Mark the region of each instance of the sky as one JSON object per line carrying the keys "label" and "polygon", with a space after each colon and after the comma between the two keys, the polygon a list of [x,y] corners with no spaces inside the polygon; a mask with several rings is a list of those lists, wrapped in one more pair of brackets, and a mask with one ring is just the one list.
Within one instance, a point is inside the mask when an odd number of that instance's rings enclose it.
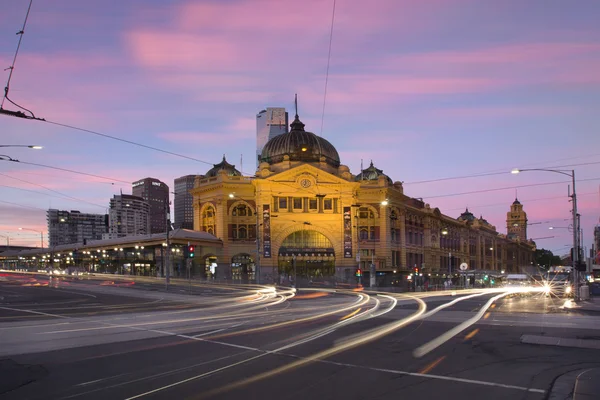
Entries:
{"label": "sky", "polygon": [[[0,161],[0,241],[39,247],[41,231],[47,239],[46,209],[52,208],[106,214],[109,200],[115,193],[131,193],[131,182],[151,175],[172,186],[175,177],[205,173],[224,156],[247,176],[255,174],[256,114],[265,107],[285,107],[293,116],[294,94],[298,93],[298,112],[307,129],[331,141],[354,175],[372,162],[394,181],[403,181],[405,192],[456,218],[467,208],[506,234],[506,213],[517,195],[531,222],[528,231],[539,247],[565,255],[571,246],[568,176],[537,170],[510,175],[511,168],[574,169],[585,247],[591,248],[593,229],[600,219],[600,23],[600,3],[596,0],[578,0],[576,4],[559,0],[336,0],[318,0],[214,0],[210,1],[108,0],[33,2],[10,83],[9,98],[47,122],[0,116],[0,144],[44,145],[44,149],[0,148],[0,153],[29,164]],[[0,0],[0,84],[5,85],[14,56],[29,0]],[[65,126],[88,130],[193,158],[179,157]],[[104,179],[30,164],[40,164],[110,178]],[[438,181],[434,180],[485,174],[485,176]],[[4,109],[18,110],[5,100]]]}

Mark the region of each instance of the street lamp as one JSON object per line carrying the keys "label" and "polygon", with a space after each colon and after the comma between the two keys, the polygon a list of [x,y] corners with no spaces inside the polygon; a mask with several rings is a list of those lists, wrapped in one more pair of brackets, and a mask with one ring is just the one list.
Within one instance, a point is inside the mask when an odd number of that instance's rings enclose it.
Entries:
{"label": "street lamp", "polygon": [[41,149],[44,147],[37,145],[0,145],[0,147],[24,147],[34,149]]}
{"label": "street lamp", "polygon": [[573,272],[573,276],[575,283],[575,301],[580,301],[578,269],[579,263],[579,234],[577,204],[575,182],[575,171],[573,170],[538,169],[513,169],[510,173],[516,174],[527,171],[541,171],[557,173],[568,176],[572,179],[573,191],[571,196],[572,200],[572,216],[573,238],[573,255],[572,260]]}
{"label": "street lamp", "polygon": [[17,229],[22,230],[27,230],[35,232],[40,233],[41,245],[42,250],[44,246],[43,243],[43,233],[44,232],[29,228],[24,228],[20,227]]}

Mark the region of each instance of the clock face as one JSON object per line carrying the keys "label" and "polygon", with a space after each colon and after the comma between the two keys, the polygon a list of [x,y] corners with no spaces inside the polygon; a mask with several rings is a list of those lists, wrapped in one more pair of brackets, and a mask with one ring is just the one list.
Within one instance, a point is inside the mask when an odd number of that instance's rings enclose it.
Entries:
{"label": "clock face", "polygon": [[311,186],[312,184],[312,182],[308,179],[302,179],[300,182],[300,184],[303,188],[307,188]]}

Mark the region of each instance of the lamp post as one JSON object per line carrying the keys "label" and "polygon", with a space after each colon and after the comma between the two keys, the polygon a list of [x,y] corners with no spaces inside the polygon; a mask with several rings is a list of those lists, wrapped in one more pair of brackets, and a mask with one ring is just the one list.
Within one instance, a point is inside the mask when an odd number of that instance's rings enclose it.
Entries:
{"label": "lamp post", "polygon": [[41,245],[42,250],[44,246],[43,243],[43,233],[44,232],[29,228],[25,228],[19,227],[19,230],[27,230],[35,232],[40,233]]}
{"label": "lamp post", "polygon": [[516,174],[527,171],[540,171],[551,172],[569,176],[572,180],[572,193],[570,196],[572,199],[572,215],[573,237],[573,254],[572,258],[573,274],[575,285],[575,301],[580,301],[578,268],[579,260],[579,234],[577,206],[575,180],[575,171],[573,170],[536,169],[513,169],[510,173]]}
{"label": "lamp post", "polygon": [[0,145],[0,147],[24,147],[34,149],[41,149],[44,147],[37,145]]}
{"label": "lamp post", "polygon": [[1,235],[0,236],[1,237],[7,238],[6,239],[6,241],[7,245],[6,243],[7,249],[6,248],[7,252],[10,248],[10,238],[9,236]]}

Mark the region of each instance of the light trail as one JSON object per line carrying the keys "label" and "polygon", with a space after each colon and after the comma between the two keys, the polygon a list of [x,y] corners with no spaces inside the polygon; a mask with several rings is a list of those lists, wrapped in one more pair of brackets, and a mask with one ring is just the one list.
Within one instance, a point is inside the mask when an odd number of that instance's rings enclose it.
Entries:
{"label": "light trail", "polygon": [[448,341],[480,320],[484,315],[492,304],[499,299],[508,295],[516,293],[531,292],[541,291],[544,288],[523,287],[525,288],[517,288],[506,291],[506,289],[498,289],[498,291],[504,290],[505,292],[491,298],[476,314],[476,315],[441,335],[427,343],[419,347],[413,351],[413,356],[417,358],[422,357]]}

